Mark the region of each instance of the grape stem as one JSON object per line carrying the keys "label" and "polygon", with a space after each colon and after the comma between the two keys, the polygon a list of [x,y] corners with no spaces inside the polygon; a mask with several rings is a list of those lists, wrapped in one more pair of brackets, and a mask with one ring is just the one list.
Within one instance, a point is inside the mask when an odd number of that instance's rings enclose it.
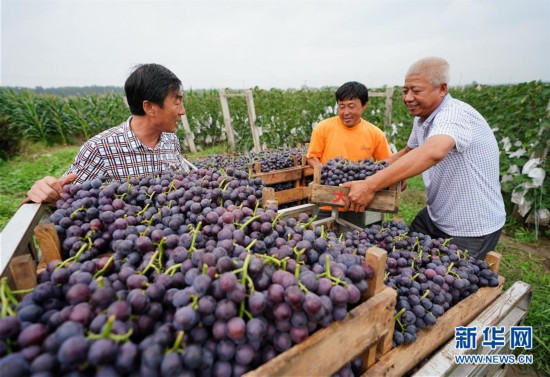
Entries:
{"label": "grape stem", "polygon": [[117,335],[112,333],[111,331],[113,324],[117,317],[113,314],[109,316],[109,317],[101,333],[97,334],[95,333],[89,332],[87,338],[91,340],[96,340],[105,338],[106,339],[110,339],[118,343],[123,343],[127,342],[133,333],[133,329],[131,327],[125,334]]}
{"label": "grape stem", "polygon": [[149,208],[150,204],[151,203],[147,203],[145,207],[140,211],[137,213],[137,217],[138,216],[144,215],[142,214],[145,213],[145,211]]}
{"label": "grape stem", "polygon": [[346,288],[348,288],[348,284],[344,281],[337,277],[332,276],[332,275],[330,271],[330,258],[327,254],[325,261],[325,272],[317,275],[318,278],[326,277],[330,280],[332,281],[332,285],[338,285],[338,284],[342,285]]}
{"label": "grape stem", "polygon": [[195,294],[190,294],[189,296],[191,300],[190,306],[195,310],[199,309],[198,308],[199,295]]}
{"label": "grape stem", "polygon": [[11,308],[10,303],[16,306],[19,304],[13,295],[9,286],[7,282],[7,278],[5,277],[0,280],[0,300],[2,307],[1,314],[2,319],[8,315],[13,316],[17,313]]}
{"label": "grape stem", "polygon": [[189,247],[189,252],[191,253],[195,251],[196,251],[195,244],[197,236],[198,233],[202,224],[202,222],[199,222],[193,232],[193,236],[190,248]]}
{"label": "grape stem", "polygon": [[182,263],[178,263],[178,264],[173,265],[168,268],[165,270],[165,274],[172,276],[173,276],[182,265]]}
{"label": "grape stem", "polygon": [[253,246],[257,241],[257,239],[253,239],[249,245],[244,249],[249,253],[251,252],[251,249]]}
{"label": "grape stem", "polygon": [[260,215],[256,215],[258,216],[254,216],[250,218],[250,219],[240,226],[240,230],[242,230],[243,229],[254,221],[261,217]]}
{"label": "grape stem", "polygon": [[248,268],[250,263],[251,255],[252,254],[248,254],[245,259],[244,263],[242,267],[233,271],[232,272],[232,273],[237,274],[241,273],[242,275],[239,281],[242,285],[249,288],[251,294],[252,293],[254,292],[254,285],[252,280],[248,274]]}
{"label": "grape stem", "polygon": [[276,224],[282,216],[282,213],[278,213],[275,217],[273,221],[272,222],[272,227],[275,227],[276,225]]}
{"label": "grape stem", "polygon": [[281,261],[271,256],[263,254],[255,253],[254,255],[263,259],[263,262],[262,262],[264,265],[269,263],[273,264],[278,267],[282,266],[281,265]]}
{"label": "grape stem", "polygon": [[451,262],[448,267],[446,272],[449,273],[450,273],[451,270],[454,265],[454,262]]}
{"label": "grape stem", "polygon": [[88,249],[92,247],[92,242],[90,232],[86,235],[86,237],[82,239],[82,241],[86,241],[88,243],[84,243],[75,255],[56,265],[56,269],[65,267],[66,266],[70,263],[74,261],[78,261],[79,257]]}
{"label": "grape stem", "polygon": [[70,218],[73,219],[74,219],[77,213],[81,211],[85,210],[85,207],[81,206],[83,207],[80,207],[76,209],[70,214]]}
{"label": "grape stem", "polygon": [[103,276],[103,275],[109,266],[114,260],[114,255],[112,255],[107,261],[102,269],[98,270],[93,276],[94,279],[96,279],[101,276]]}
{"label": "grape stem", "polygon": [[316,220],[317,216],[318,215],[314,215],[307,223],[302,223],[301,227],[305,230],[307,228]]}
{"label": "grape stem", "polygon": [[407,308],[402,308],[394,317],[395,321],[399,324],[401,328],[401,332],[404,332],[406,329],[404,325],[402,323],[399,318],[405,313],[406,309]]}
{"label": "grape stem", "polygon": [[255,215],[259,206],[259,201],[257,201],[253,212],[253,215]]}
{"label": "grape stem", "polygon": [[295,270],[295,277],[298,283],[299,288],[305,293],[311,293],[303,283],[299,280],[300,270],[300,264],[297,264]]}
{"label": "grape stem", "polygon": [[420,299],[424,299],[425,298],[429,295],[431,291],[428,289],[420,298]]}
{"label": "grape stem", "polygon": [[306,250],[306,248],[302,248],[301,250],[298,250],[296,246],[293,249],[293,251],[296,256],[296,260],[297,264],[305,264],[305,261],[301,261],[300,259],[302,255],[303,255]]}
{"label": "grape stem", "polygon": [[240,304],[239,315],[240,319],[241,317],[242,319],[245,314],[250,320],[253,317],[251,313],[247,310],[246,309],[245,302],[244,299]]}
{"label": "grape stem", "polygon": [[159,243],[158,242],[157,248],[148,263],[144,270],[143,269],[142,274],[146,274],[149,269],[152,268],[157,272],[160,273],[162,268],[162,256],[164,253],[164,244],[166,239],[164,236]]}
{"label": "grape stem", "polygon": [[181,353],[185,348],[185,345],[183,344],[182,343],[185,333],[182,329],[178,333],[176,340],[174,342],[173,346],[165,351],[165,354],[173,353],[173,352],[177,353]]}

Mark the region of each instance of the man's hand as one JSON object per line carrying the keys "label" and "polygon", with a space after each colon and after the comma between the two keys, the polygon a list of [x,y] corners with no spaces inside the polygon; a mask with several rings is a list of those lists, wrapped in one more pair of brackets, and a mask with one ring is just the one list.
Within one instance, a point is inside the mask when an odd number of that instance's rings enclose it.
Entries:
{"label": "man's hand", "polygon": [[72,182],[77,178],[77,173],[71,173],[65,177],[57,179],[57,178],[49,176],[35,182],[27,194],[30,201],[37,203],[53,203],[60,198],[63,191],[63,186]]}
{"label": "man's hand", "polygon": [[373,199],[375,195],[375,191],[370,187],[368,180],[362,180],[358,181],[346,182],[340,186],[345,187],[351,188],[348,197],[349,201],[345,209],[346,211],[363,212]]}

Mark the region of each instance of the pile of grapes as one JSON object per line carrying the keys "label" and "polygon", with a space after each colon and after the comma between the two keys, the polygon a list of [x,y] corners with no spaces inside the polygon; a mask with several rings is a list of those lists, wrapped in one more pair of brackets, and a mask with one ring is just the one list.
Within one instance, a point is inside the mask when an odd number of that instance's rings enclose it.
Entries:
{"label": "pile of grapes", "polygon": [[[301,161],[302,156],[307,153],[307,148],[303,147],[297,147],[293,148],[281,148],[257,153],[253,152],[240,154],[225,155],[214,154],[193,163],[200,168],[218,170],[230,167],[247,172],[249,164],[260,161],[261,165],[261,172],[270,172],[290,168],[296,165],[294,160]],[[281,191],[294,187],[294,182],[287,182],[273,185],[274,191]]]}
{"label": "pile of grapes", "polygon": [[[190,173],[166,173],[159,176],[112,183],[98,179],[79,185],[64,187],[65,193],[51,216],[62,241],[65,260],[52,262],[39,274],[38,285],[19,302],[3,279],[0,288],[0,369],[15,376],[36,375],[135,375],[152,376],[186,375],[223,376],[240,375],[259,366],[321,328],[343,318],[350,309],[359,303],[373,271],[352,245],[321,227],[311,228],[312,217],[301,213],[297,219],[281,219],[275,208],[262,208],[259,204],[260,182],[248,179],[245,173],[228,168],[226,177],[203,169]],[[350,376],[358,365],[357,360],[343,368],[338,375]]]}
{"label": "pile of grapes", "polygon": [[467,252],[460,250],[448,240],[434,239],[420,233],[409,233],[405,223],[395,223],[391,222],[383,225],[375,225],[361,232],[356,231],[347,233],[344,238],[347,243],[357,247],[357,255],[363,255],[369,247],[375,245],[384,249],[388,252],[385,284],[396,290],[398,295],[395,315],[396,323],[393,340],[394,346],[415,342],[418,330],[435,324],[438,317],[458,302],[486,286],[495,287],[499,285],[498,277],[486,262],[469,257]]}
{"label": "pile of grapes", "polygon": [[387,163],[382,161],[378,162],[368,159],[356,161],[357,162],[337,158],[328,160],[327,164],[323,165],[321,172],[321,184],[331,186],[337,186],[346,182],[358,180],[363,180],[380,170],[387,167]]}
{"label": "pile of grapes", "polygon": [[[0,369],[15,376],[40,375],[126,375],[161,376],[178,375],[223,376],[240,375],[259,366],[303,340],[315,331],[343,318],[363,297],[373,272],[364,257],[369,246],[378,246],[388,251],[386,284],[398,292],[394,345],[415,342],[417,330],[432,325],[449,308],[481,287],[498,285],[498,278],[485,262],[475,260],[445,240],[408,232],[405,224],[392,222],[358,231],[336,234],[310,225],[314,219],[303,213],[296,219],[282,219],[274,207],[260,207],[261,181],[228,167],[224,175],[203,169],[189,173],[165,173],[158,176],[119,182],[106,182],[100,179],[64,188],[64,194],[51,218],[62,241],[64,260],[51,262],[39,275],[37,287],[18,301],[4,278],[0,283]],[[338,372],[339,377],[359,374],[360,360],[354,360]]]}
{"label": "pile of grapes", "polygon": [[228,167],[232,167],[238,170],[247,171],[249,164],[259,161],[261,164],[261,172],[268,172],[293,167],[295,158],[299,160],[307,153],[307,148],[303,147],[296,147],[292,148],[280,148],[257,153],[253,152],[229,155],[224,155],[214,154],[193,163],[198,167],[206,169],[224,169]]}

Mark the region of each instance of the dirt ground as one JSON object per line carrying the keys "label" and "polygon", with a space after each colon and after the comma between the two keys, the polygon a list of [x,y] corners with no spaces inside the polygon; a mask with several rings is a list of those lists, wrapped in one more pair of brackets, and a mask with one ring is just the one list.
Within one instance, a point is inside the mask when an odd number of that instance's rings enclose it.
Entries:
{"label": "dirt ground", "polygon": [[527,244],[519,242],[512,238],[503,234],[499,240],[507,247],[524,250],[532,254],[543,258],[543,266],[547,272],[550,272],[550,239],[542,238],[538,239],[537,244]]}
{"label": "dirt ground", "polygon": [[549,377],[545,373],[535,370],[532,366],[528,365],[510,365],[506,372],[505,377]]}

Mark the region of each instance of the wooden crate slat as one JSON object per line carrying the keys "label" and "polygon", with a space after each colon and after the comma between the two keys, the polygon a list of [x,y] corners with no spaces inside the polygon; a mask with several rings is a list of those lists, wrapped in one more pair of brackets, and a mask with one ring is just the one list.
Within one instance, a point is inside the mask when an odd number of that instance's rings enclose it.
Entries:
{"label": "wooden crate slat", "polygon": [[393,313],[396,297],[396,291],[388,287],[378,294],[351,311],[344,320],[335,322],[328,327],[318,331],[303,342],[294,346],[258,368],[244,375],[245,377],[274,376],[329,376],[338,370],[346,363],[354,358],[365,349],[378,343],[384,336],[389,334],[390,325],[393,321]]}
{"label": "wooden crate slat", "polygon": [[309,187],[295,187],[295,188],[284,190],[279,191],[275,191],[275,198],[279,204],[283,204],[290,203],[301,200],[307,199],[309,195]]}
{"label": "wooden crate slat", "polygon": [[266,185],[270,185],[292,181],[299,180],[302,178],[302,167],[298,167],[300,166],[286,169],[268,172],[260,173],[255,173],[254,176],[261,179]]}
{"label": "wooden crate slat", "polygon": [[61,247],[59,237],[55,229],[55,225],[51,223],[42,223],[44,224],[39,224],[34,228],[34,233],[36,237],[42,253],[42,261],[46,264],[54,260],[62,260],[61,251]]}
{"label": "wooden crate slat", "polygon": [[37,283],[36,263],[30,254],[26,254],[13,257],[9,264],[8,282],[11,287],[16,290],[24,290],[34,288]]}
{"label": "wooden crate slat", "polygon": [[414,343],[406,345],[402,345],[393,349],[381,357],[379,361],[365,372],[362,376],[396,376],[403,375],[415,366],[423,359],[453,336],[455,327],[460,326],[464,326],[472,321],[478,314],[501,294],[504,282],[504,277],[499,277],[499,286],[494,288],[482,288],[473,294],[458,303],[450,309],[442,316],[437,319],[437,323],[433,326],[420,330],[417,335],[417,339]]}
{"label": "wooden crate slat", "polygon": [[[348,200],[349,188],[338,186],[329,186],[312,183],[311,185],[311,202],[321,205],[328,205],[340,208],[347,206]],[[394,190],[382,190],[377,192],[373,200],[366,209],[366,210],[390,213],[394,213],[398,211],[399,196],[397,188]]]}
{"label": "wooden crate slat", "polygon": [[7,270],[8,265],[13,256],[23,254],[29,251],[33,246],[33,241],[32,237],[35,226],[38,224],[45,210],[45,206],[34,203],[29,203],[21,206],[5,227],[1,235],[0,260],[0,276],[4,275]]}
{"label": "wooden crate slat", "polygon": [[501,254],[500,254],[496,252],[492,251],[488,253],[487,254],[485,260],[490,266],[490,268],[493,272],[498,273],[500,267],[500,263],[502,258]]}
{"label": "wooden crate slat", "polygon": [[304,166],[303,169],[303,176],[305,177],[309,177],[314,175],[314,171],[313,167],[309,166]]}

